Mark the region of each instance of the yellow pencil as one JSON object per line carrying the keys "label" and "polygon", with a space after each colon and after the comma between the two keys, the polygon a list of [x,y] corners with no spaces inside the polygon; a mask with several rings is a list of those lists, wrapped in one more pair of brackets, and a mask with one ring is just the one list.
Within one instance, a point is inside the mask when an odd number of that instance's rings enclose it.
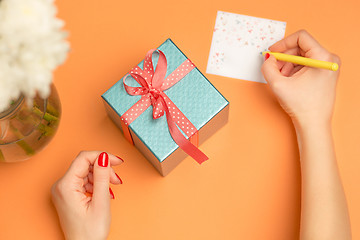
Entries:
{"label": "yellow pencil", "polygon": [[278,60],[306,66],[331,70],[333,71],[337,71],[339,67],[338,68],[338,64],[330,62],[313,59],[303,57],[299,56],[290,55],[282,53],[266,51],[262,52],[263,57],[267,53],[268,53],[272,55]]}

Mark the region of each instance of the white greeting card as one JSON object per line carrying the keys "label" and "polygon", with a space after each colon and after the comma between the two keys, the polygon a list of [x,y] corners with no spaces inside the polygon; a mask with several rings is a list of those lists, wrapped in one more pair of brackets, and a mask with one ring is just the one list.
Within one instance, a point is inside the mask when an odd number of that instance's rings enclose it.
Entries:
{"label": "white greeting card", "polygon": [[266,83],[261,73],[261,67],[264,58],[260,53],[276,42],[282,39],[285,33],[286,22],[271,20],[219,11],[218,10],[212,41],[206,72],[212,74],[234,78]]}

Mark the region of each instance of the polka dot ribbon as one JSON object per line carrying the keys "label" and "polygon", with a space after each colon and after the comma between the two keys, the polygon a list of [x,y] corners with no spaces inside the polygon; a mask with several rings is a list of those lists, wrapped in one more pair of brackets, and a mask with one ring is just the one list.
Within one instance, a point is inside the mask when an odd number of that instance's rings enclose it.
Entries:
{"label": "polka dot ribbon", "polygon": [[[177,107],[163,91],[171,87],[179,81],[191,71],[195,68],[194,64],[188,59],[184,61],[181,65],[165,78],[167,69],[167,62],[165,54],[159,50],[150,50],[145,56],[143,69],[137,66],[132,69],[123,79],[124,87],[128,94],[133,95],[141,95],[141,99],[131,107],[121,116],[121,120],[128,126],[151,105],[153,106],[153,118],[156,119],[162,117],[166,112],[166,115],[169,131],[173,139],[181,149],[196,160],[200,164],[209,158],[189,141],[184,136],[179,129],[189,138],[198,131],[195,127]],[[126,79],[131,76],[142,86],[140,87],[133,87],[126,85]],[[157,52],[159,57],[156,69],[153,68],[152,55]]]}

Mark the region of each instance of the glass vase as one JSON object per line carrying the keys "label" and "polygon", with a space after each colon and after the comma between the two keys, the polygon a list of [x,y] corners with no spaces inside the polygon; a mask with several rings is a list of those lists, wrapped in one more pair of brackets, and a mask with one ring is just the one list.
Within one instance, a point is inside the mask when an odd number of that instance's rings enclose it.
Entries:
{"label": "glass vase", "polygon": [[0,162],[16,162],[28,159],[43,149],[50,141],[54,136],[58,127],[61,115],[61,106],[58,94],[54,85],[51,85],[51,95],[46,99],[36,96],[30,104],[22,97],[12,103],[8,109],[0,113]]}

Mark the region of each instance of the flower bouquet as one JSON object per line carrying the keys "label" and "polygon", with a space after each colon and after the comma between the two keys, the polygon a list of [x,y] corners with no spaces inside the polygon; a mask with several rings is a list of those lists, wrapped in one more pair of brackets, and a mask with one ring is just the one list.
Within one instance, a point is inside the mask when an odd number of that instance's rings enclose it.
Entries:
{"label": "flower bouquet", "polygon": [[57,11],[53,0],[0,0],[0,161],[9,162],[23,160],[34,154],[45,146],[53,136],[58,126],[61,111],[58,95],[52,83],[52,74],[56,67],[65,61],[70,44],[64,39],[68,36],[62,29],[64,25],[63,21],[55,17]]}

